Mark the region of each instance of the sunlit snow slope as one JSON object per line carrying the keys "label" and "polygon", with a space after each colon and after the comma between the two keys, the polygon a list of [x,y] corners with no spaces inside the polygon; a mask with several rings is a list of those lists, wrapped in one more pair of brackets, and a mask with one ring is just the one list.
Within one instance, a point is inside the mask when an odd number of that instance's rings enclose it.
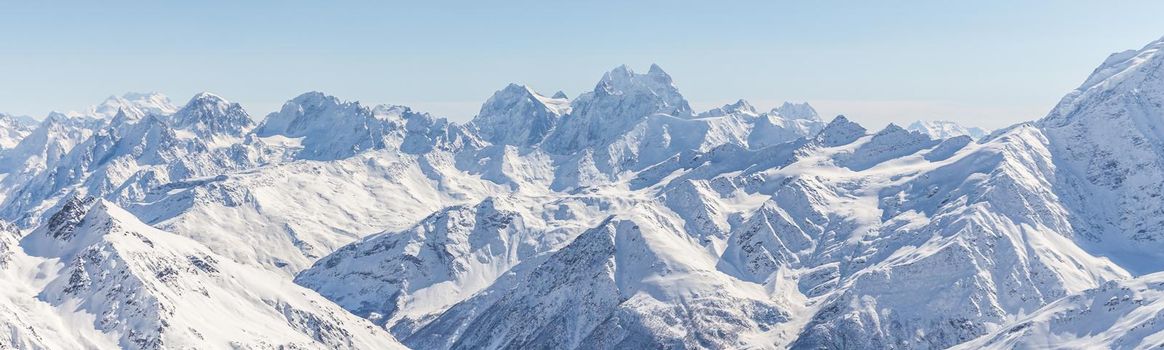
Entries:
{"label": "sunlit snow slope", "polygon": [[11,287],[0,291],[0,348],[379,348],[458,349],[539,348],[570,349],[685,348],[910,349],[963,348],[1148,348],[1164,342],[1164,329],[1156,322],[1164,215],[1164,61],[1159,43],[1113,55],[1043,119],[986,133],[947,122],[924,122],[871,130],[843,116],[822,118],[806,103],[786,103],[765,112],[742,100],[703,112],[693,111],[670,75],[654,64],[644,74],[622,65],[603,75],[594,88],[573,98],[511,83],[489,97],[474,120],[462,125],[400,105],[363,105],[319,92],[301,94],[257,122],[240,105],[204,92],[178,107],[159,94],[125,94],[81,112],[51,115],[38,123],[0,115],[0,283]]}

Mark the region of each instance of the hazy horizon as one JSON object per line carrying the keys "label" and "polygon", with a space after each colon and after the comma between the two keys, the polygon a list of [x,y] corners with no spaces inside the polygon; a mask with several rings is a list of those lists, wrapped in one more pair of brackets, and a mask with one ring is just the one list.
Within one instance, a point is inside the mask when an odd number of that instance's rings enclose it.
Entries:
{"label": "hazy horizon", "polygon": [[[114,4],[74,2],[67,7],[37,3],[0,4],[0,30],[20,34],[0,38],[0,75],[8,84],[0,85],[0,112],[43,118],[50,111],[80,110],[125,92],[160,92],[180,105],[196,92],[209,91],[239,103],[258,120],[301,92],[319,91],[366,104],[400,104],[460,122],[473,118],[483,101],[508,83],[526,84],[547,95],[562,90],[572,97],[591,89],[604,72],[624,63],[641,72],[655,62],[666,70],[695,109],[704,110],[743,98],[764,111],[785,101],[810,102],[826,119],[840,113],[869,126],[918,120],[953,120],[969,126],[997,128],[1041,117],[1111,53],[1137,48],[1164,35],[1164,24],[1151,18],[1164,4],[1140,0],[1119,4],[1045,1],[1020,4],[997,2],[952,5],[902,2],[883,4],[734,2],[713,4],[680,2],[538,4],[532,1],[501,4],[407,4],[355,1],[323,4],[302,2],[163,4],[125,0]],[[1062,18],[1088,18],[1088,22],[1068,22]]]}

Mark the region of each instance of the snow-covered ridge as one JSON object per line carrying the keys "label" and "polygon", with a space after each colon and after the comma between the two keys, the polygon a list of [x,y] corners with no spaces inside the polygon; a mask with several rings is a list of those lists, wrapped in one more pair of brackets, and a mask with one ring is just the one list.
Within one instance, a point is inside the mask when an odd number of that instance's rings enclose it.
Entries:
{"label": "snow-covered ridge", "polygon": [[908,130],[920,132],[929,136],[934,139],[946,139],[961,136],[968,136],[973,139],[978,140],[990,133],[986,130],[978,127],[967,127],[953,121],[931,120],[920,120],[912,123],[907,127]]}
{"label": "snow-covered ridge", "polygon": [[37,124],[35,120],[30,117],[24,116],[16,116],[0,113],[0,151],[13,148],[25,137],[29,135]]}
{"label": "snow-covered ridge", "polygon": [[65,113],[72,117],[84,117],[109,119],[122,112],[132,119],[139,119],[150,114],[161,116],[173,114],[178,108],[174,106],[166,96],[158,93],[140,93],[130,92],[119,96],[111,96],[101,103],[88,108],[83,111],[76,111]]}
{"label": "snow-covered ridge", "polygon": [[119,348],[150,349],[200,347],[224,348],[228,346],[250,348],[279,347],[376,348],[402,348],[391,336],[322,299],[317,295],[261,270],[240,265],[187,238],[160,231],[141,222],[133,215],[104,200],[74,200],[64,210],[70,215],[61,218],[63,224],[32,231],[21,243],[32,255],[56,261],[56,278],[49,280],[37,297],[40,301],[74,313],[97,315],[90,327],[115,337]]}
{"label": "snow-covered ridge", "polygon": [[560,93],[547,97],[528,85],[508,84],[486,101],[473,121],[462,126],[404,106],[363,104],[318,92],[300,94],[253,126],[241,106],[204,92],[169,113],[142,113],[122,108],[109,117],[52,115],[0,156],[0,226],[0,282],[16,287],[0,292],[0,343],[29,348],[179,348],[193,346],[259,348],[662,348],[930,348],[1066,344],[1119,347],[1154,344],[1153,271],[1159,271],[1160,195],[1164,190],[1162,132],[1164,83],[1155,45],[1114,56],[1043,120],[1016,125],[973,140],[972,130],[941,122],[871,130],[840,115],[825,123],[809,105],[789,103],[763,113],[743,100],[701,113],[692,111],[673,79],[655,64],[643,75],[623,66],[605,73],[593,89],[572,99]]}
{"label": "snow-covered ridge", "polygon": [[1108,282],[1096,288],[1057,300],[1038,310],[971,342],[959,345],[956,349],[1005,349],[1042,347],[1083,348],[1125,348],[1144,349],[1158,347],[1164,327],[1161,323],[1164,311],[1164,274],[1156,273],[1129,280]]}

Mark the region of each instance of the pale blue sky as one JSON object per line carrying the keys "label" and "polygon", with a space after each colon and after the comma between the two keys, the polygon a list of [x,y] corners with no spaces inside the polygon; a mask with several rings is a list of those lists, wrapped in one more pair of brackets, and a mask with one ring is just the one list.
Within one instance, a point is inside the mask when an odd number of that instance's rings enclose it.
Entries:
{"label": "pale blue sky", "polygon": [[158,91],[181,103],[198,91],[211,91],[240,103],[258,119],[303,91],[318,90],[367,104],[388,103],[408,105],[456,120],[470,119],[485,99],[509,82],[525,83],[547,94],[564,89],[571,97],[591,88],[603,72],[624,63],[642,72],[655,61],[673,76],[677,85],[698,110],[744,98],[765,109],[785,100],[808,101],[824,114],[844,113],[863,123],[905,122],[917,119],[947,119],[993,128],[1040,117],[1112,52],[1139,47],[1164,35],[1164,1],[979,1],[949,2],[895,1],[536,2],[234,1],[26,1],[0,4],[0,111],[42,117],[51,110],[80,110],[111,95],[129,91]]}

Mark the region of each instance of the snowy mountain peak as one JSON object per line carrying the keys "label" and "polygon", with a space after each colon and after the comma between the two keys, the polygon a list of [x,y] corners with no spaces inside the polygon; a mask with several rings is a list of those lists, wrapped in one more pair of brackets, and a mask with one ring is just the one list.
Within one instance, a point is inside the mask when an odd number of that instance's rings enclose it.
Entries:
{"label": "snowy mountain peak", "polygon": [[316,91],[311,91],[300,95],[286,102],[280,111],[269,114],[263,122],[257,127],[255,132],[260,136],[282,135],[290,137],[302,137],[315,132],[328,132],[341,123],[364,118],[365,114],[370,115],[369,110],[363,107],[357,102],[342,102],[336,97]]}
{"label": "snowy mountain peak", "polygon": [[16,116],[0,113],[0,150],[9,149],[15,147],[22,139],[30,134],[39,123],[30,117],[24,116]]}
{"label": "snowy mountain peak", "polygon": [[5,113],[0,113],[0,123],[7,125],[33,127],[37,125],[38,121],[30,116],[22,115],[16,115]]}
{"label": "snowy mountain peak", "polygon": [[515,84],[511,84],[498,91],[483,104],[481,110],[471,123],[471,127],[476,129],[482,138],[494,144],[517,145],[531,145],[540,142],[553,128],[561,115],[569,111],[569,101],[561,98],[548,98],[537,93],[527,86]]}
{"label": "snowy mountain peak", "polygon": [[230,102],[216,95],[206,92],[202,92],[197,94],[180,110],[175,113],[171,119],[174,127],[181,130],[189,130],[201,137],[210,138],[217,136],[240,136],[249,130],[254,124],[250,117],[239,104]]}
{"label": "snowy mountain peak", "polygon": [[1054,109],[1041,122],[1045,124],[1061,125],[1069,122],[1068,116],[1085,114],[1078,110],[1089,108],[1087,102],[1096,102],[1111,99],[1112,95],[1123,93],[1137,94],[1149,99],[1156,99],[1160,94],[1153,94],[1164,90],[1164,80],[1159,77],[1164,58],[1160,53],[1164,46],[1164,38],[1147,45],[1139,50],[1130,50],[1110,55],[1079,87],[1064,97]]}
{"label": "snowy mountain peak", "polygon": [[584,94],[570,102],[570,112],[563,116],[558,124],[542,144],[543,149],[556,154],[571,154],[587,148],[605,145],[613,141],[650,116],[657,114],[664,114],[689,120],[693,115],[690,105],[679,92],[668,75],[657,67],[647,74],[639,74],[624,65],[605,73],[593,91]]}
{"label": "snowy mountain peak", "polygon": [[435,149],[450,149],[464,146],[468,143],[476,144],[477,139],[467,135],[462,127],[439,118],[401,106],[384,105],[373,108],[364,107],[358,102],[349,102],[318,92],[307,92],[285,103],[280,111],[268,115],[260,125],[255,128],[254,135],[263,138],[277,136],[296,139],[300,147],[293,156],[302,159],[325,160],[343,159],[370,150],[395,148],[409,154],[425,153]]}
{"label": "snowy mountain peak", "polygon": [[647,74],[641,74],[637,73],[627,65],[621,65],[604,74],[600,82],[600,87],[602,82],[610,83],[617,88],[627,87],[633,85],[647,86],[661,90],[666,90],[666,88],[674,88],[671,76],[656,64],[652,64]]}
{"label": "snowy mountain peak", "polygon": [[[319,296],[267,272],[239,264],[215,253],[196,241],[151,227],[129,212],[106,200],[97,200],[73,226],[72,241],[45,255],[29,250],[35,257],[50,259],[44,266],[57,269],[32,300],[61,307],[62,313],[82,315],[70,328],[111,336],[118,347],[130,349],[207,348],[369,349],[374,348],[402,348],[391,335],[350,314]],[[22,246],[29,247],[54,243],[54,238],[35,233],[23,239]]]}
{"label": "snowy mountain peak", "polygon": [[311,106],[337,105],[342,102],[337,97],[318,91],[309,91],[297,96],[290,101],[300,105]]}
{"label": "snowy mountain peak", "polygon": [[137,93],[131,92],[118,96],[111,96],[101,103],[88,109],[83,112],[77,112],[69,113],[73,116],[86,116],[100,118],[111,118],[115,116],[119,110],[124,110],[126,116],[134,120],[139,119],[148,114],[163,115],[169,115],[175,112],[177,109],[166,96],[158,93]]}
{"label": "snowy mountain peak", "polygon": [[739,99],[738,101],[732,104],[726,105],[724,106],[734,110],[755,113],[756,109],[747,101],[743,99]]}
{"label": "snowy mountain peak", "polygon": [[884,128],[875,134],[875,136],[885,135],[892,134],[909,133],[909,131],[896,124],[891,122]]}
{"label": "snowy mountain peak", "polygon": [[65,113],[54,111],[48,113],[46,117],[41,121],[41,125],[50,125],[59,123],[63,120],[70,119]]}
{"label": "snowy mountain peak", "polygon": [[562,91],[558,90],[552,97],[552,98],[557,99],[568,99],[568,97],[566,93]]}
{"label": "snowy mountain peak", "polygon": [[510,83],[503,89],[498,91],[495,95],[500,94],[522,93],[524,94],[535,95],[536,93],[531,88],[524,84]]}
{"label": "snowy mountain peak", "polygon": [[741,99],[734,103],[728,104],[700,113],[698,117],[704,118],[709,117],[718,117],[733,114],[757,115],[756,109],[746,100]]}
{"label": "snowy mountain peak", "polygon": [[658,108],[657,112],[682,117],[692,116],[692,112],[688,103],[679,92],[677,88],[673,83],[672,78],[657,65],[653,65],[647,74],[638,74],[626,65],[622,65],[605,74],[595,88],[594,93],[599,96],[621,95],[629,98],[657,100]]}
{"label": "snowy mountain peak", "polygon": [[1103,62],[1080,87],[1070,93],[1044,118],[1035,123],[1048,140],[1055,161],[1057,188],[1073,212],[1071,217],[1077,234],[1094,242],[1092,250],[1108,255],[1136,274],[1164,270],[1164,243],[1164,217],[1158,214],[1164,211],[1164,203],[1153,199],[1164,196],[1164,165],[1161,161],[1161,151],[1164,147],[1164,57],[1164,41],[1156,41],[1134,52],[1124,52],[1113,55]]}
{"label": "snowy mountain peak", "polygon": [[928,135],[934,139],[946,139],[964,135],[976,140],[984,137],[990,133],[986,130],[978,127],[967,127],[953,121],[935,120],[919,120],[910,124],[907,129],[913,131],[917,131]]}
{"label": "snowy mountain peak", "polygon": [[784,102],[781,106],[774,108],[771,112],[785,118],[803,120],[821,121],[821,119],[815,109],[811,105],[806,102],[800,103]]}
{"label": "snowy mountain peak", "polygon": [[1164,268],[1164,125],[1164,85],[1155,48],[1116,54],[1044,121],[1004,129],[979,142],[953,134],[955,124],[929,121],[871,131],[841,115],[825,124],[808,104],[788,103],[762,114],[743,99],[693,117],[670,77],[656,65],[639,75],[624,65],[605,74],[596,88],[569,101],[563,93],[547,97],[524,85],[509,84],[492,95],[466,127],[399,105],[367,107],[314,91],[293,98],[252,132],[212,146],[188,134],[211,122],[247,118],[240,107],[212,94],[198,94],[172,115],[149,113],[134,121],[131,108],[119,108],[115,121],[54,115],[0,158],[0,217],[32,231],[23,236],[0,224],[0,346],[30,348],[59,335],[86,338],[39,348],[384,348],[396,346],[392,333],[416,349],[576,348],[947,348],[987,334],[977,345],[1037,347],[1068,339],[1067,347],[1124,347],[1159,344],[1158,310],[1164,310],[1164,275],[1130,276]]}
{"label": "snowy mountain peak", "polygon": [[819,132],[815,138],[816,142],[826,147],[833,147],[848,144],[865,135],[867,130],[857,123],[850,121],[844,115],[839,115]]}
{"label": "snowy mountain peak", "polygon": [[202,104],[227,104],[226,100],[218,95],[208,92],[203,91],[195,94],[190,100],[187,104],[187,106],[197,103]]}
{"label": "snowy mountain peak", "polygon": [[1139,50],[1128,50],[1121,52],[1112,54],[1097,68],[1093,72],[1081,86],[1079,90],[1085,90],[1096,86],[1103,82],[1121,75],[1134,69],[1138,69],[1146,63],[1158,56],[1161,49],[1164,48],[1164,38],[1150,43]]}
{"label": "snowy mountain peak", "polygon": [[648,69],[648,73],[649,75],[665,77],[670,80],[670,77],[658,64],[652,63]]}

